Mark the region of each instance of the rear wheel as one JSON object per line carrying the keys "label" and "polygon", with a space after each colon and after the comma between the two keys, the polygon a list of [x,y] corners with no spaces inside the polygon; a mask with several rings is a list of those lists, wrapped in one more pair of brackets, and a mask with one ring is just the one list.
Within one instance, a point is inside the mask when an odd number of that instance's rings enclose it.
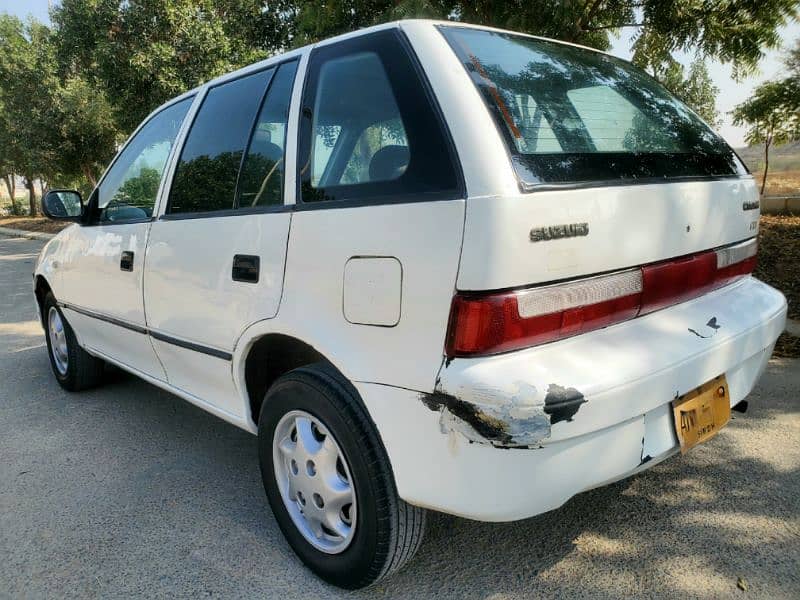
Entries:
{"label": "rear wheel", "polygon": [[48,293],[43,302],[43,314],[49,358],[54,375],[62,388],[72,392],[88,389],[99,384],[103,378],[104,361],[90,355],[78,345],[77,340],[71,327],[65,318],[52,293]]}
{"label": "rear wheel", "polygon": [[281,377],[270,389],[265,398],[259,421],[259,453],[263,482],[275,517],[292,548],[308,567],[328,582],[350,589],[367,586],[401,568],[416,552],[423,538],[426,520],[426,511],[410,505],[398,498],[388,458],[375,429],[353,387],[328,365],[320,363],[297,369]]}

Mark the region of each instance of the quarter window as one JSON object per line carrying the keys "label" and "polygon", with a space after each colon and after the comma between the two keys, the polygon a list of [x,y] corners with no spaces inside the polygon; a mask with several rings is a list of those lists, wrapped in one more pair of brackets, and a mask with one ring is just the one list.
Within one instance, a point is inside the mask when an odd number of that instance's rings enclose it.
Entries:
{"label": "quarter window", "polygon": [[298,63],[294,61],[280,66],[270,86],[251,136],[247,152],[239,179],[238,192],[238,208],[245,208],[262,206],[279,205],[283,203],[284,171],[285,165],[284,160],[288,119],[293,84]]}
{"label": "quarter window", "polygon": [[209,90],[189,132],[175,173],[169,200],[169,214],[225,210],[233,208],[239,169],[252,127],[267,85],[275,69],[267,69],[217,86]]}
{"label": "quarter window", "polygon": [[430,96],[396,30],[386,30],[318,48],[312,53],[304,95],[299,148],[298,173],[302,202],[338,201],[365,199],[383,202],[454,198],[461,194],[459,179],[446,131],[436,113]]}
{"label": "quarter window", "polygon": [[99,217],[100,222],[121,222],[148,219],[152,216],[161,179],[174,141],[191,104],[193,98],[187,98],[164,109],[153,117],[136,133],[110,168],[97,190]]}

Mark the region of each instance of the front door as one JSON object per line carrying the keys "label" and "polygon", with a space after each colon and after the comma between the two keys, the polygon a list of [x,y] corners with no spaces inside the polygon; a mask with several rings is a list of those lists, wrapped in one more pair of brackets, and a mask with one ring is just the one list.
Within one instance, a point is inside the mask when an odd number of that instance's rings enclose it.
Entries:
{"label": "front door", "polygon": [[148,234],[162,176],[179,129],[192,101],[189,97],[167,107],[149,119],[132,137],[112,165],[92,195],[89,203],[90,217],[87,223],[69,229],[63,242],[57,294],[69,320],[84,346],[152,377],[166,378],[147,334],[143,302],[143,267]]}
{"label": "front door", "polygon": [[237,340],[248,324],[273,317],[278,312],[291,214],[284,208],[284,152],[290,100],[298,62],[293,60],[233,79],[211,87],[204,98],[187,137],[173,176],[166,213],[153,223],[148,246],[144,289],[148,323],[154,345],[171,383],[223,418],[239,422],[246,414],[235,387],[231,370],[231,356]]}

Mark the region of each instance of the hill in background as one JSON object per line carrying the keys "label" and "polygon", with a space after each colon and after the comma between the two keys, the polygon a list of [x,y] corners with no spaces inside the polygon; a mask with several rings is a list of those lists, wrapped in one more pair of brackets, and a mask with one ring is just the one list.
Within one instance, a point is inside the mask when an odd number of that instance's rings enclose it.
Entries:
{"label": "hill in background", "polygon": [[[770,148],[770,172],[789,171],[795,171],[800,170],[800,142],[793,142],[784,145]],[[753,173],[760,172],[763,168],[763,161],[764,149],[762,145],[737,148],[736,151],[748,167]]]}

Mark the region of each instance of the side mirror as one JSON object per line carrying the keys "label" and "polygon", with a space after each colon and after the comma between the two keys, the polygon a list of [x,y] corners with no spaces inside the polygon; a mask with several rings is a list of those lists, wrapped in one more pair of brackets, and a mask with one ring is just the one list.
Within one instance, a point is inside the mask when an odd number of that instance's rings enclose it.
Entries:
{"label": "side mirror", "polygon": [[59,220],[71,220],[75,221],[79,220],[83,212],[83,201],[80,193],[73,190],[50,190],[42,199],[41,205],[43,214],[49,218]]}

